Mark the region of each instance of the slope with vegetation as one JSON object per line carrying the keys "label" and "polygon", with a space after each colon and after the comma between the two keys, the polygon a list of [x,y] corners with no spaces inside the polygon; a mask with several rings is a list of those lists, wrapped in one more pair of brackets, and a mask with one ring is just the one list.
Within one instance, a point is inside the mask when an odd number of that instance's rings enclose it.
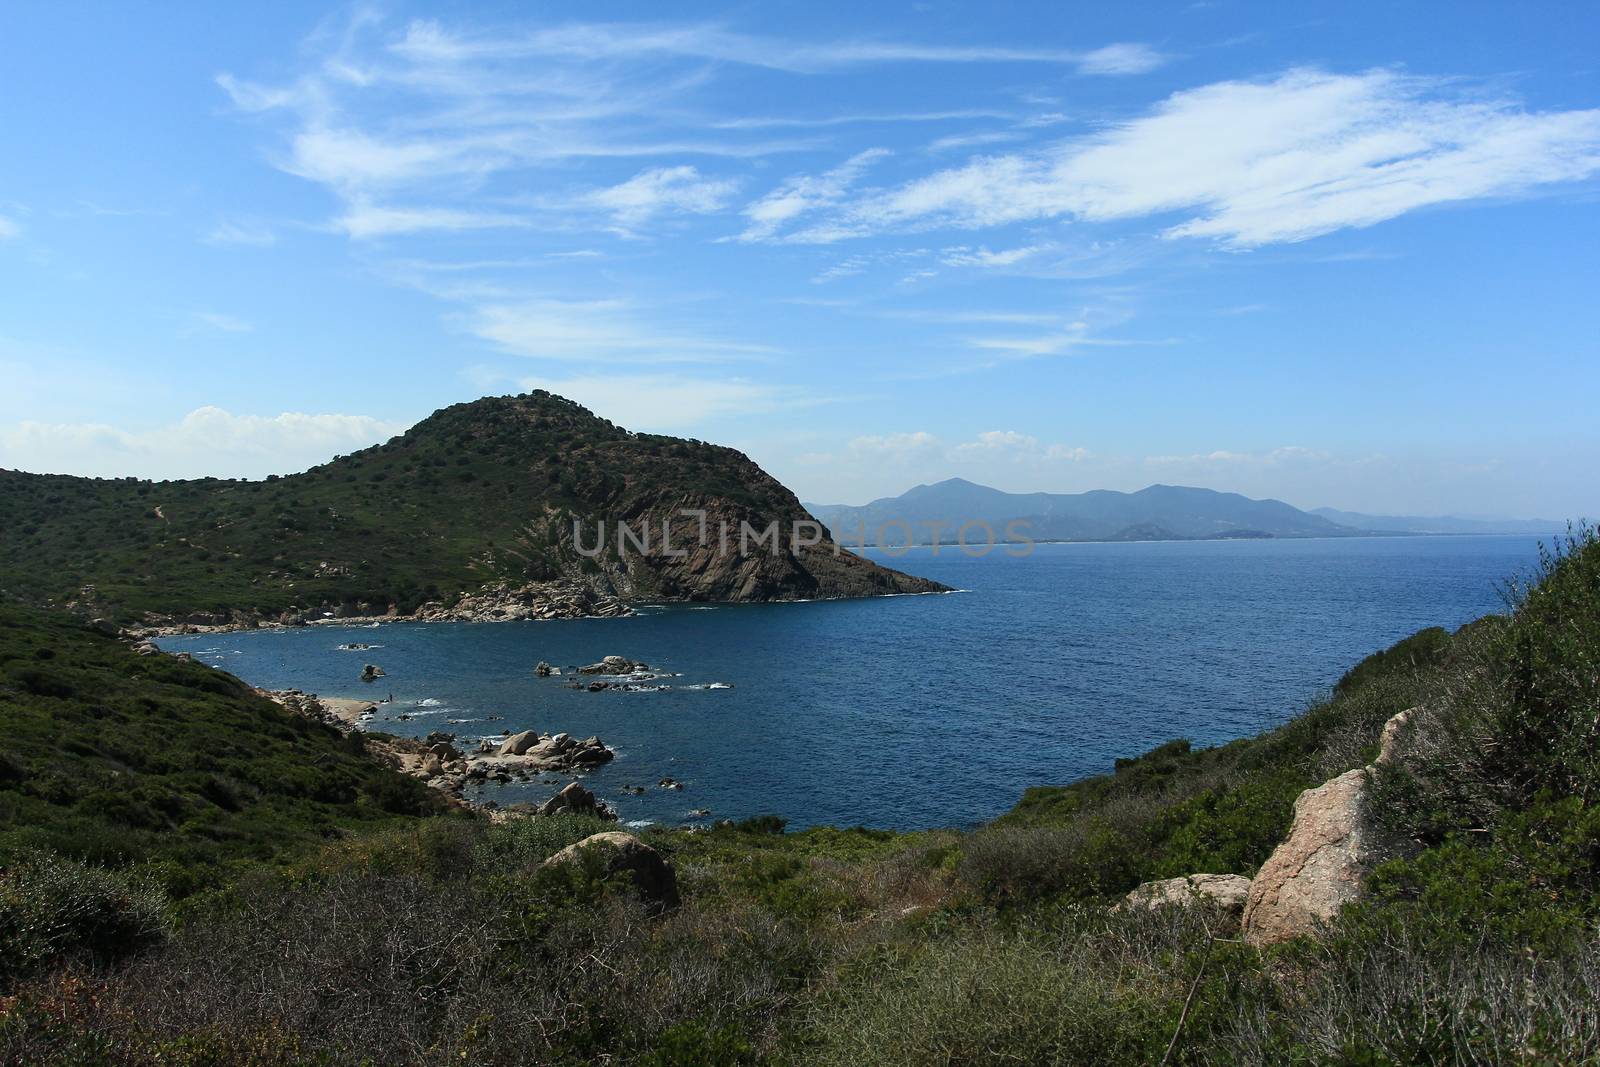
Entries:
{"label": "slope with vegetation", "polygon": [[[0,472],[0,589],[39,603],[73,604],[131,621],[144,615],[273,618],[310,609],[355,614],[409,613],[428,600],[447,602],[486,586],[571,578],[602,585],[626,597],[703,600],[761,600],[933,591],[943,587],[872,564],[826,543],[793,549],[792,525],[809,517],[793,495],[740,452],[700,442],[629,432],[558,396],[539,393],[485,399],[444,409],[392,440],[297,474],[258,481],[208,479],[161,482]],[[759,532],[776,522],[785,542],[775,550],[721,553],[720,525],[727,522],[735,549],[742,521]],[[626,552],[615,537],[618,522],[655,532],[653,553]],[[595,561],[575,551],[574,522],[582,522],[584,548],[593,549],[600,525],[607,527],[604,556]],[[680,558],[659,552],[662,521],[674,520],[674,550],[697,549]],[[678,516],[679,509],[706,510],[710,552],[699,545],[699,521]]]}
{"label": "slope with vegetation", "polygon": [[[814,829],[790,834],[768,819],[698,833],[653,828],[642,835],[677,866],[682,906],[660,917],[588,869],[541,868],[541,860],[602,826],[569,816],[492,825],[476,819],[424,819],[339,841],[189,902],[173,928],[150,897],[123,900],[116,934],[58,938],[32,954],[34,974],[14,979],[0,1031],[0,1056],[19,1063],[450,1063],[1137,1064],[1600,1064],[1600,543],[1586,532],[1546,560],[1540,580],[1516,591],[1513,610],[1453,633],[1429,630],[1361,663],[1308,712],[1261,736],[1202,751],[1171,742],[1092,780],[1030,791],[1009,815],[973,833]],[[1372,875],[1366,896],[1321,933],[1263,951],[1227,938],[1224,915],[1201,906],[1149,911],[1111,907],[1142,880],[1197,871],[1253,875],[1285,833],[1300,790],[1374,759],[1381,725],[1400,709],[1419,707],[1400,757],[1377,770],[1368,815],[1410,846]],[[0,937],[37,947],[18,917],[51,914],[64,860],[9,867],[0,889]],[[116,896],[131,872],[84,870],[78,895]]]}
{"label": "slope with vegetation", "polygon": [[45,850],[98,864],[143,864],[160,875],[167,890],[181,894],[222,883],[235,871],[322,846],[327,841],[441,811],[437,794],[368,758],[361,734],[348,735],[287,711],[225,672],[167,655],[136,655],[125,642],[86,627],[69,616],[0,604],[0,858]]}

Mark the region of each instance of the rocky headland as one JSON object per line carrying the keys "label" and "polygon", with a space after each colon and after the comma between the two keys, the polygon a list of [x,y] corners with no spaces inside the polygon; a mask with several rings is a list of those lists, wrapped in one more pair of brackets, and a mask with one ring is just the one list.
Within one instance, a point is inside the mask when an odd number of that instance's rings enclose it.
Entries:
{"label": "rocky headland", "polygon": [[[621,616],[635,603],[805,600],[948,591],[941,584],[886,568],[845,550],[828,537],[791,492],[736,450],[698,442],[629,432],[554,394],[486,398],[438,411],[397,438],[298,474],[261,481],[94,479],[0,470],[0,512],[16,520],[0,525],[0,588],[19,598],[154,633],[378,621],[507,621]],[[107,551],[87,555],[73,546],[104,544]]]}

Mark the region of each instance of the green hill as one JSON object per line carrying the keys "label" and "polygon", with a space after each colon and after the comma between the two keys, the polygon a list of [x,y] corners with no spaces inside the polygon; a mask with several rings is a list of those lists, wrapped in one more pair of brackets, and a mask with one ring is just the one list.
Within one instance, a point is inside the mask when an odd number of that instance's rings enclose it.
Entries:
{"label": "green hill", "polygon": [[0,604],[0,865],[31,849],[45,849],[98,864],[155,864],[169,890],[180,893],[224,880],[229,871],[299,855],[340,837],[444,810],[437,794],[411,779],[386,770],[366,755],[361,740],[287,711],[227,673],[162,654],[137,655],[122,641],[91,630],[69,616]]}
{"label": "green hill", "polygon": [[[738,451],[701,442],[628,432],[560,397],[540,393],[485,399],[440,410],[398,438],[294,475],[262,481],[95,479],[0,470],[0,589],[37,603],[70,604],[132,622],[143,616],[268,619],[311,610],[350,614],[409,613],[425,601],[448,602],[490,584],[575,579],[631,599],[770,600],[931,591],[943,588],[835,550],[830,542],[793,549],[791,524],[809,517],[793,495]],[[659,533],[663,521],[673,521],[674,546],[693,549],[683,558],[621,551],[615,534],[616,522]],[[736,549],[741,522],[760,532],[775,521],[785,542],[777,551],[721,552],[717,529],[726,522]],[[601,559],[586,559],[573,544],[573,521],[584,522],[584,548],[592,548],[600,523],[609,530]],[[710,546],[700,547],[698,519],[678,515],[680,508],[706,510]]]}

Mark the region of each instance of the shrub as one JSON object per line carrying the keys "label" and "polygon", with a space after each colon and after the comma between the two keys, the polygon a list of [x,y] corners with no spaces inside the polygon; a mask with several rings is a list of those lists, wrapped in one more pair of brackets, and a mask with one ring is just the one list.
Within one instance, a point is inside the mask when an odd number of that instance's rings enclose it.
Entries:
{"label": "shrub", "polygon": [[1006,1063],[1031,1064],[1075,1064],[1156,1063],[1172,1032],[1190,968],[1169,953],[1193,942],[1197,930],[1157,930],[1145,923],[1140,936],[1129,938],[1127,923],[1109,923],[1082,912],[1069,912],[1064,923],[1025,922],[1011,929],[981,923],[918,946],[889,948],[862,958],[812,1012],[805,1035],[812,1063],[855,1067],[900,1065]]}
{"label": "shrub", "polygon": [[33,852],[0,874],[0,983],[10,982],[66,958],[84,957],[97,962],[110,961],[163,940],[169,932],[169,911],[165,896],[151,884],[122,873],[74,862],[51,854]]}

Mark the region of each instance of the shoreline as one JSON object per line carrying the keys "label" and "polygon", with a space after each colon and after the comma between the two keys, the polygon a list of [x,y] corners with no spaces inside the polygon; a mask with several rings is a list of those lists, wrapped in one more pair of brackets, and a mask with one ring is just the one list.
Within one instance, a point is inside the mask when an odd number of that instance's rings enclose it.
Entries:
{"label": "shoreline", "polygon": [[643,600],[623,604],[626,612],[542,616],[520,615],[491,616],[470,612],[394,614],[332,617],[292,622],[273,620],[255,620],[220,623],[179,623],[160,625],[132,625],[121,628],[123,633],[137,640],[167,637],[185,637],[258,631],[275,632],[330,626],[372,628],[395,623],[499,623],[577,621],[636,618],[639,614],[637,608],[664,608],[682,605],[728,607],[821,603],[923,596],[939,596],[971,591],[966,589],[942,588],[913,592],[897,592],[851,596],[719,601]]}

